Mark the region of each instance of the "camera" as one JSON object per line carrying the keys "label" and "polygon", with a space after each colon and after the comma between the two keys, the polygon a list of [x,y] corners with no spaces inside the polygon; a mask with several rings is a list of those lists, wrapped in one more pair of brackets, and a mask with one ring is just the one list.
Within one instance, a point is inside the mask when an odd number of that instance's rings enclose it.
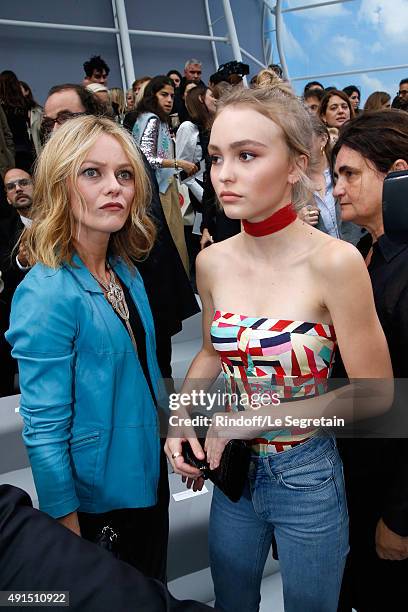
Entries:
{"label": "camera", "polygon": [[249,74],[249,65],[244,63],[240,62],[234,60],[226,63],[219,66],[217,72],[210,76],[209,81],[214,85],[224,81],[229,83],[232,76],[236,76],[242,77]]}
{"label": "camera", "polygon": [[389,172],[384,181],[383,190],[383,218],[385,234],[395,241],[404,243],[408,242],[408,171]]}

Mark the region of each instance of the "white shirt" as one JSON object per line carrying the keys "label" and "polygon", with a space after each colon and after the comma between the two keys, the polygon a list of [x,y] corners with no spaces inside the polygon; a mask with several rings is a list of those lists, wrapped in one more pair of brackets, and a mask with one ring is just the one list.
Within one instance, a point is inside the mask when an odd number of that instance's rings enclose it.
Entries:
{"label": "white shirt", "polygon": [[[197,126],[190,121],[185,121],[179,126],[176,136],[176,158],[179,159],[189,161],[195,163],[199,163],[202,159],[202,148],[199,142],[199,131]],[[203,181],[203,173],[202,171],[195,174],[190,178],[183,182],[191,191],[201,204],[202,201],[203,193],[203,187],[198,183],[196,179]]]}

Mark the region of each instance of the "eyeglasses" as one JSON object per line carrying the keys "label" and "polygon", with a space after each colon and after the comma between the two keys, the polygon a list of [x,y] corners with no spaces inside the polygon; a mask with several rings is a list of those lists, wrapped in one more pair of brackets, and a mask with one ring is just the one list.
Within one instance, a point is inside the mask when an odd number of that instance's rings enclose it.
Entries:
{"label": "eyeglasses", "polygon": [[408,90],[401,90],[403,91],[399,91],[397,95],[401,96],[399,97],[403,97],[407,95],[408,95]]}
{"label": "eyeglasses", "polygon": [[17,186],[22,187],[26,187],[32,184],[32,179],[17,179],[17,180],[6,183],[5,184],[5,188],[7,192],[10,192],[17,188]]}
{"label": "eyeglasses", "polygon": [[56,118],[44,117],[41,124],[42,128],[45,132],[51,132],[53,129],[56,123],[60,126],[69,120],[81,116],[86,115],[86,112],[78,112],[74,113],[67,111],[63,111],[57,114]]}

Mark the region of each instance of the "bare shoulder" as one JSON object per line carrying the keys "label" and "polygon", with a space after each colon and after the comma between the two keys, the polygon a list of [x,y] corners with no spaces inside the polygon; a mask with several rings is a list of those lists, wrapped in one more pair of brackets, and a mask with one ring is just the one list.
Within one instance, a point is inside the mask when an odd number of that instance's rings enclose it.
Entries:
{"label": "bare shoulder", "polygon": [[223,269],[226,265],[231,264],[232,259],[237,257],[240,249],[241,236],[238,233],[237,235],[218,243],[215,243],[201,251],[196,258],[196,262],[197,270],[204,273],[208,270],[214,270],[215,264],[218,270]]}
{"label": "bare shoulder", "polygon": [[366,266],[363,258],[360,252],[353,245],[342,240],[325,236],[326,239],[321,241],[311,253],[310,263],[313,269],[320,277],[327,278],[343,277],[345,275],[358,274],[363,272],[367,274]]}

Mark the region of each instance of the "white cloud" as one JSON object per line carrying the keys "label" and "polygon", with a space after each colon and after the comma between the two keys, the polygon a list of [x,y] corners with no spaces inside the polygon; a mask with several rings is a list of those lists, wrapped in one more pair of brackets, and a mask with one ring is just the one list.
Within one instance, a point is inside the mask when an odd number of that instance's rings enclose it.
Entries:
{"label": "white cloud", "polygon": [[357,57],[358,59],[360,55],[360,45],[359,41],[350,37],[342,35],[338,35],[333,38],[331,47],[336,57],[342,62],[344,66],[349,67],[354,65]]}
{"label": "white cloud", "polygon": [[379,32],[387,37],[391,37],[401,39],[401,41],[406,42],[408,31],[408,0],[362,0],[359,15],[360,20],[367,22],[374,26]]}
{"label": "white cloud", "polygon": [[[349,14],[349,12],[343,4],[338,4],[334,5],[329,5],[324,7],[312,8],[296,12],[290,13],[289,14],[297,15],[302,18],[315,19],[320,17],[331,18],[336,18],[340,16],[344,16]],[[287,0],[287,8],[295,8],[300,6],[313,5],[323,0]]]}
{"label": "white cloud", "polygon": [[360,79],[363,86],[367,88],[367,90],[371,93],[375,91],[386,91],[386,88],[382,81],[377,77],[370,76],[369,74],[362,74]]}

